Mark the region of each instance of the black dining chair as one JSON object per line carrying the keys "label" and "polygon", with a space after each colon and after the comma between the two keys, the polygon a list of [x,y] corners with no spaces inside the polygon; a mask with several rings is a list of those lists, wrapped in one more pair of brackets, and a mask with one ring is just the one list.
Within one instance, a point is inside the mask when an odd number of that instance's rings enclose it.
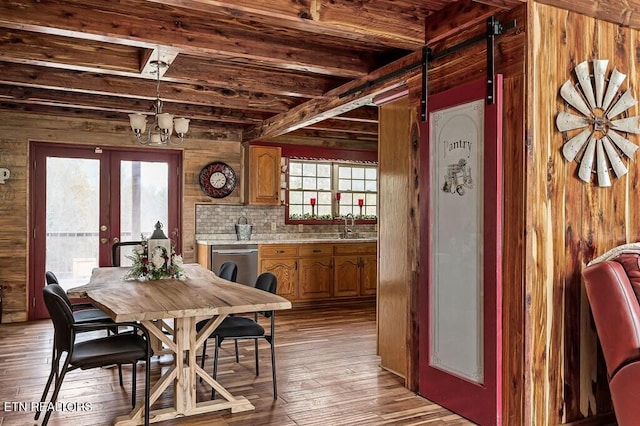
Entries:
{"label": "black dining chair", "polygon": [[[228,261],[221,264],[217,276],[229,281],[236,282],[237,276],[238,268],[236,263],[232,261]],[[201,359],[201,363],[200,367],[204,369],[204,365],[206,352],[206,342],[204,343]],[[235,344],[236,360],[238,360],[238,346],[236,340]],[[203,382],[202,378],[200,378],[200,382]]]}
{"label": "black dining chair", "polygon": [[[237,347],[237,341],[245,339],[253,339],[254,341],[256,376],[259,376],[258,339],[264,339],[270,344],[271,352],[273,391],[274,400],[278,399],[277,398],[276,365],[275,356],[274,335],[275,329],[275,311],[255,312],[253,318],[235,315],[226,317],[218,327],[213,331],[209,337],[215,339],[215,348],[213,366],[213,378],[217,379],[217,373],[219,353],[220,346],[223,340],[228,339],[234,340],[236,344],[236,362],[239,362]],[[277,287],[277,277],[268,271],[259,275],[256,280],[255,288],[274,294],[276,293]],[[258,323],[258,314],[259,314],[270,320],[270,329],[267,334],[264,327]],[[204,320],[197,323],[196,328],[199,332],[209,320]],[[203,345],[203,359],[206,352],[206,339]],[[215,391],[213,388],[211,398],[215,399]]]}
{"label": "black dining chair", "polygon": [[143,241],[121,241],[113,244],[112,249],[112,266],[117,267],[121,266],[121,248],[127,246],[131,246],[140,245]]}
{"label": "black dining chair", "polygon": [[[113,323],[113,320],[105,312],[89,303],[78,303],[72,304],[66,295],[66,294],[63,290],[62,295],[66,300],[73,313],[74,319],[76,323],[99,322]],[[47,285],[54,284],[60,284],[55,274],[51,271],[46,271],[45,276]]]}
{"label": "black dining chair", "polygon": [[[51,401],[45,406],[54,407],[63,381],[66,373],[79,368],[83,370],[113,365],[132,364],[132,405],[135,406],[136,394],[136,369],[138,361],[145,361],[145,369],[144,424],[149,425],[150,359],[152,352],[149,342],[149,336],[145,327],[137,323],[130,322],[124,323],[115,323],[119,326],[132,327],[136,332],[119,334],[77,342],[76,337],[77,333],[107,329],[111,325],[98,323],[77,323],[69,306],[68,300],[63,297],[64,291],[58,284],[51,284],[44,287],[43,291],[44,301],[54,326],[54,355],[52,359],[51,371],[38,407],[43,406],[52,384],[55,380]],[[48,409],[43,420],[42,426],[46,426],[53,411]],[[35,421],[39,418],[41,412],[38,408],[35,415]],[[65,353],[64,361],[60,364]]]}
{"label": "black dining chair", "polygon": [[224,279],[229,281],[236,282],[238,269],[236,262],[228,261],[226,262],[222,263],[219,269],[217,276]]}

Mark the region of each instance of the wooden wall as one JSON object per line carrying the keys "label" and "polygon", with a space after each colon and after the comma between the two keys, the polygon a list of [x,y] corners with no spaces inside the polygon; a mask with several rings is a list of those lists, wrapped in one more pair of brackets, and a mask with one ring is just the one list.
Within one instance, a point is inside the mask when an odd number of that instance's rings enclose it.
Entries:
{"label": "wooden wall", "polygon": [[[590,260],[615,246],[640,240],[640,194],[638,190],[639,167],[638,158],[628,163],[629,173],[606,188],[584,183],[577,178],[577,164],[566,162],[561,153],[564,137],[556,130],[555,118],[558,111],[565,107],[558,91],[566,79],[575,82],[574,66],[583,61],[595,59],[609,59],[609,72],[615,67],[628,76],[621,88],[631,88],[636,99],[640,98],[638,83],[640,75],[637,65],[640,35],[638,31],[539,3],[531,3],[531,10],[528,103],[528,147],[526,159],[527,248],[526,287],[527,317],[526,356],[528,361],[527,378],[531,424],[554,424],[567,423],[610,412],[611,406],[602,358],[598,356],[597,339],[592,324],[580,272]],[[628,136],[637,145],[640,141],[637,135]],[[629,110],[630,115],[638,115],[638,107]]]}
{"label": "wooden wall", "polygon": [[[29,214],[32,207],[28,205],[29,158],[29,141],[75,144],[84,144],[92,146],[120,146],[130,148],[139,148],[132,135],[125,115],[121,121],[90,121],[78,119],[0,112],[0,168],[9,168],[12,176],[5,185],[0,185],[0,282],[3,292],[3,309],[2,322],[27,321],[29,231],[28,226]],[[179,147],[183,150],[183,207],[182,216],[183,238],[183,255],[186,262],[195,262],[195,203],[239,203],[239,188],[230,196],[220,201],[205,196],[199,188],[198,179],[201,168],[212,161],[225,161],[236,169],[240,178],[240,142],[232,140],[214,140],[204,131],[192,129],[184,144]]]}
{"label": "wooden wall", "polygon": [[412,382],[413,374],[408,354],[413,352],[410,334],[410,317],[411,289],[417,287],[417,268],[415,260],[417,256],[417,215],[413,214],[417,211],[417,203],[415,177],[418,168],[417,147],[411,137],[412,128],[417,128],[417,108],[409,106],[408,97],[380,106],[379,110],[378,177],[379,186],[378,225],[378,296],[377,300],[378,332],[378,351],[381,367],[393,372],[404,378],[406,387],[412,388],[417,385]]}

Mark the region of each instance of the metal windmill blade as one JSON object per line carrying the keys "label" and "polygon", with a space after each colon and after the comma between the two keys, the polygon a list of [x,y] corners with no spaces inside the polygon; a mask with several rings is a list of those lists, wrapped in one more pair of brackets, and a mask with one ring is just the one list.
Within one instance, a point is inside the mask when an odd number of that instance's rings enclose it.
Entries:
{"label": "metal windmill blade", "polygon": [[582,148],[587,141],[591,133],[591,129],[585,129],[580,133],[567,141],[564,145],[562,150],[564,158],[568,161],[573,161],[578,153]]}
{"label": "metal windmill blade", "polygon": [[596,92],[596,106],[601,108],[605,91],[605,75],[607,70],[608,64],[608,60],[593,60],[594,77]]}
{"label": "metal windmill blade", "polygon": [[608,137],[606,136],[602,138],[602,143],[612,168],[617,178],[619,178],[627,173],[628,171],[622,159],[611,143]]}
{"label": "metal windmill blade", "polygon": [[591,109],[596,108],[596,102],[590,76],[588,61],[584,61],[576,66],[575,70],[581,89],[589,104]]}
{"label": "metal windmill blade", "polygon": [[638,103],[638,101],[632,96],[631,89],[627,89],[624,94],[620,97],[610,110],[607,112],[606,116],[610,119],[617,116]]}
{"label": "metal windmill blade", "polygon": [[560,93],[563,99],[572,106],[589,118],[591,115],[591,111],[583,99],[570,80],[567,80],[560,89]]}
{"label": "metal windmill blade", "polygon": [[633,116],[635,117],[630,117],[622,119],[616,120],[612,120],[610,123],[610,127],[613,129],[623,131],[629,133],[639,134],[640,132],[639,120],[640,116]]}
{"label": "metal windmill blade", "polygon": [[579,116],[568,113],[564,111],[560,111],[557,116],[556,122],[557,128],[561,131],[565,131],[582,128],[587,126],[590,124],[588,119],[583,116]]}
{"label": "metal windmill blade", "polygon": [[599,187],[607,187],[611,186],[611,180],[609,176],[607,162],[602,142],[602,140],[596,140],[596,171],[598,182]]}
{"label": "metal windmill blade", "polygon": [[629,158],[633,158],[634,155],[638,147],[637,145],[625,138],[613,130],[609,130],[607,135],[616,146]]}
{"label": "metal windmill blade", "polygon": [[589,142],[580,163],[580,166],[578,171],[578,175],[580,179],[586,182],[591,182],[591,173],[593,165],[595,150],[596,143],[594,138],[590,136]]}
{"label": "metal windmill blade", "polygon": [[627,75],[620,73],[615,67],[612,72],[602,105],[602,109],[606,111],[609,107],[615,96],[620,86],[626,77]]}

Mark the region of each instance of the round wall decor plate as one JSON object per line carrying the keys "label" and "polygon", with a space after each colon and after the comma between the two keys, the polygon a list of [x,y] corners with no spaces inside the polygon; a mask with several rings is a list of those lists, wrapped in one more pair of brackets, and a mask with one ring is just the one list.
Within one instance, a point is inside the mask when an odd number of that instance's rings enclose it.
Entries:
{"label": "round wall decor plate", "polygon": [[235,188],[237,181],[235,171],[230,166],[223,162],[212,162],[204,167],[200,172],[199,181],[200,186],[205,194],[213,198],[223,198],[232,193]]}

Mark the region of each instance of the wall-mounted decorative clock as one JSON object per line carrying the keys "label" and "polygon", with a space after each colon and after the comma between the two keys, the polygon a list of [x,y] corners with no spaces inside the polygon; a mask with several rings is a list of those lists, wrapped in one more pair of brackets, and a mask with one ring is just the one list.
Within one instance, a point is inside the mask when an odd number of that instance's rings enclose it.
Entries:
{"label": "wall-mounted decorative clock", "polygon": [[237,180],[235,172],[230,166],[223,162],[212,162],[204,167],[200,173],[199,180],[200,186],[204,193],[209,196],[215,198],[223,198],[232,193],[235,188]]}
{"label": "wall-mounted decorative clock", "polygon": [[575,160],[579,163],[578,177],[585,182],[591,182],[594,170],[597,177],[597,185],[602,187],[611,186],[610,169],[618,179],[628,172],[625,158],[632,158],[639,146],[625,138],[629,133],[640,134],[639,116],[628,117],[627,110],[637,104],[629,88],[622,94],[619,88],[627,76],[614,68],[607,80],[608,60],[593,60],[592,74],[587,60],[574,67],[578,83],[574,84],[568,79],[561,87],[560,94],[567,104],[567,110],[558,112],[556,123],[557,127],[565,136],[565,142],[561,151],[566,160],[571,162]]}

